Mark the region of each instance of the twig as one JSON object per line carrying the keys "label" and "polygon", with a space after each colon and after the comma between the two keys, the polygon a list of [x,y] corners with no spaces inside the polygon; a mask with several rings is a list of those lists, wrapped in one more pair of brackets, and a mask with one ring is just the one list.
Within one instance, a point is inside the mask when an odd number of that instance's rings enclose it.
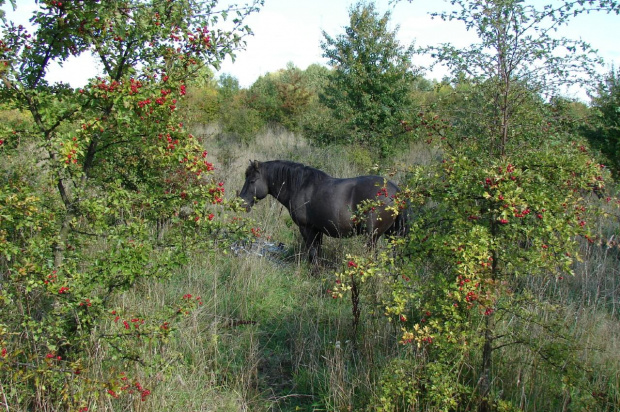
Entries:
{"label": "twig", "polygon": [[276,396],[269,397],[268,400],[273,401],[279,402],[281,400],[288,398],[297,398],[304,397],[315,398],[315,395],[307,394],[288,394],[290,395]]}
{"label": "twig", "polygon": [[7,412],[9,412],[10,411],[8,403],[4,389],[2,384],[0,381],[0,391],[2,392],[2,396],[5,408]]}

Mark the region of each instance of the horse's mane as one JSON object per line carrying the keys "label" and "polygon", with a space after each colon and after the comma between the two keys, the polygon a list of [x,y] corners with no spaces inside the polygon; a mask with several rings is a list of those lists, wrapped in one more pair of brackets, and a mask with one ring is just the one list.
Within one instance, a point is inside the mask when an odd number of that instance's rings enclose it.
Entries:
{"label": "horse's mane", "polygon": [[268,170],[270,178],[276,181],[281,181],[285,183],[287,187],[293,190],[298,189],[305,181],[320,181],[330,177],[328,174],[320,170],[303,164],[290,161],[277,160],[260,163],[264,167]]}

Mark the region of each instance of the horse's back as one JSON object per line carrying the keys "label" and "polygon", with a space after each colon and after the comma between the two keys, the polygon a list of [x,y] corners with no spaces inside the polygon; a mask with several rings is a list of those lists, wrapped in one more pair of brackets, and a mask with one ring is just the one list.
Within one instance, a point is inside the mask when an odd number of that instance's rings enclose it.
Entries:
{"label": "horse's back", "polygon": [[380,198],[387,197],[393,200],[393,197],[399,190],[397,186],[392,182],[382,177],[374,175],[369,175],[365,176],[361,176],[351,179],[355,180],[355,193],[359,199]]}
{"label": "horse's back", "polygon": [[350,178],[334,178],[326,179],[316,184],[310,195],[306,200],[305,207],[308,221],[312,223],[328,236],[337,237],[347,237],[369,229],[371,233],[376,229],[383,233],[392,222],[387,212],[380,210],[382,219],[377,220],[376,217],[366,222],[364,227],[352,220],[353,215],[360,204],[366,200],[376,199],[387,205],[393,201],[393,197],[398,191],[397,186],[381,177],[369,175]]}

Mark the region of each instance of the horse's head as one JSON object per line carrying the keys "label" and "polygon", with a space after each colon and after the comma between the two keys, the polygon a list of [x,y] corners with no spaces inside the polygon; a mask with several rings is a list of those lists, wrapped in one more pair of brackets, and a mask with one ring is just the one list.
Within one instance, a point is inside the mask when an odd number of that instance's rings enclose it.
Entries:
{"label": "horse's head", "polygon": [[250,164],[246,170],[245,175],[245,182],[239,196],[244,202],[244,206],[248,212],[257,200],[260,200],[264,198],[268,195],[268,186],[266,177],[261,171],[261,164],[256,160],[250,162]]}

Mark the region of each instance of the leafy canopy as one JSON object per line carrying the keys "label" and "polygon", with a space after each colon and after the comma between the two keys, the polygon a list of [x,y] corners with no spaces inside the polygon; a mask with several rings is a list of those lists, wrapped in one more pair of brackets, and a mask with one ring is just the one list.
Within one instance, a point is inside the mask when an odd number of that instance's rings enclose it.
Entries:
{"label": "leafy canopy", "polygon": [[[397,378],[384,378],[385,391],[377,402],[382,410],[407,409],[467,409],[476,404],[479,411],[518,409],[520,394],[510,396],[503,391],[518,384],[502,386],[496,374],[505,363],[507,348],[522,348],[554,372],[554,381],[549,384],[549,399],[541,399],[541,409],[559,409],[562,402],[578,409],[602,408],[604,402],[591,395],[594,383],[578,373],[582,365],[573,352],[578,344],[565,331],[569,328],[549,313],[555,297],[535,287],[570,275],[578,255],[580,238],[592,243],[598,240],[592,228],[612,199],[598,200],[609,177],[607,168],[595,161],[581,138],[553,115],[562,104],[545,100],[544,94],[556,94],[560,84],[586,82],[576,74],[591,75],[598,59],[584,42],[552,37],[553,29],[568,22],[572,16],[595,10],[618,12],[616,1],[565,1],[554,7],[529,4],[519,0],[452,0],[455,11],[435,14],[446,20],[458,20],[477,33],[479,42],[463,50],[448,44],[429,48],[438,61],[452,69],[452,85],[440,85],[440,98],[455,98],[461,113],[447,117],[441,101],[419,122],[440,150],[442,162],[412,166],[408,171],[407,186],[400,195],[410,203],[411,230],[405,240],[392,239],[393,250],[376,257],[348,257],[344,270],[337,274],[333,297],[351,293],[354,323],[359,322],[361,302],[376,302],[376,290],[386,290],[380,309],[402,330],[403,362],[395,362],[383,375]],[[372,201],[357,213],[370,213],[375,205]]]}
{"label": "leafy canopy", "polygon": [[[133,391],[121,384],[116,372],[132,365],[157,369],[169,361],[164,360],[147,365],[143,351],[153,342],[166,343],[178,317],[199,303],[179,296],[180,313],[167,306],[159,313],[128,313],[114,307],[115,296],[142,281],[166,277],[185,264],[194,249],[211,250],[217,246],[219,232],[233,237],[241,224],[227,217],[224,182],[216,180],[214,167],[202,142],[186,130],[177,108],[186,98],[188,84],[243,46],[244,38],[250,31],[243,21],[263,3],[258,0],[249,5],[217,8],[217,1],[165,0],[56,1],[44,0],[32,16],[33,32],[9,21],[3,22],[0,43],[1,78],[0,95],[5,106],[20,115],[0,125],[0,152],[2,172],[0,183],[0,274],[3,284],[0,294],[0,344],[3,360],[0,366],[0,378],[10,389],[8,403],[38,410],[78,410],[105,396],[131,395]],[[77,90],[63,83],[50,84],[45,76],[51,65],[85,53],[92,53],[101,65],[103,74]],[[105,349],[99,376],[89,357],[93,345]],[[110,333],[97,333],[104,327]]]}
{"label": "leafy canopy", "polygon": [[[533,96],[556,96],[571,85],[586,85],[597,76],[597,69],[602,62],[591,45],[582,40],[556,36],[557,29],[568,24],[575,16],[596,11],[616,14],[620,12],[620,3],[610,0],[589,1],[579,0],[543,4],[518,0],[452,0],[453,11],[431,13],[445,21],[461,21],[467,29],[476,33],[479,41],[465,48],[459,48],[449,44],[428,47],[422,51],[430,53],[437,63],[446,65],[455,76],[462,76],[480,85],[476,91],[482,93],[492,115],[494,131],[487,137],[490,153],[506,154],[512,138],[521,139],[525,136],[514,136],[514,129],[511,124],[519,107]],[[519,148],[518,143],[511,148]]]}
{"label": "leafy canopy", "polygon": [[390,12],[380,16],[373,3],[358,3],[351,7],[349,14],[349,26],[345,28],[345,33],[334,38],[323,31],[324,40],[321,44],[326,58],[334,70],[321,97],[324,104],[331,110],[335,122],[340,124],[335,133],[323,139],[333,142],[359,143],[379,150],[383,156],[393,150],[402,131],[401,122],[411,108],[411,90],[416,71],[411,62],[413,47],[403,47],[396,38],[397,30],[389,30]]}

